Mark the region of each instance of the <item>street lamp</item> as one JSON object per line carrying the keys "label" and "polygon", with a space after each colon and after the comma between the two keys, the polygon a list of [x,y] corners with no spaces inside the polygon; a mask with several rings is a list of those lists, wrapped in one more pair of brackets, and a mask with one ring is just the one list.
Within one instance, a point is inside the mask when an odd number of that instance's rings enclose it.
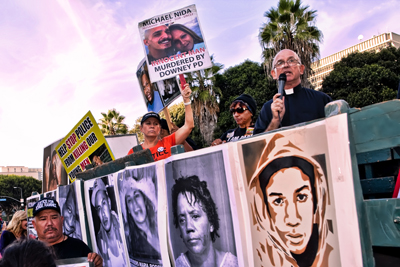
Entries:
{"label": "street lamp", "polygon": [[21,207],[25,206],[24,205],[24,201],[23,197],[22,188],[20,187],[14,187],[14,189],[15,189],[19,188],[21,191],[21,197],[20,199]]}

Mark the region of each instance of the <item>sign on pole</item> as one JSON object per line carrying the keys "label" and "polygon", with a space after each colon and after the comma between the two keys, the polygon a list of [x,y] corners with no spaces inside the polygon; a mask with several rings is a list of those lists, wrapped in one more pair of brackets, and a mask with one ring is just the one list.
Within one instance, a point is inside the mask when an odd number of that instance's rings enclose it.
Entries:
{"label": "sign on pole", "polygon": [[110,148],[107,143],[91,112],[89,111],[59,144],[56,148],[57,152],[68,175],[71,182],[74,182],[76,178],[76,174],[85,170],[85,166],[92,163],[99,165],[109,161],[115,160]]}

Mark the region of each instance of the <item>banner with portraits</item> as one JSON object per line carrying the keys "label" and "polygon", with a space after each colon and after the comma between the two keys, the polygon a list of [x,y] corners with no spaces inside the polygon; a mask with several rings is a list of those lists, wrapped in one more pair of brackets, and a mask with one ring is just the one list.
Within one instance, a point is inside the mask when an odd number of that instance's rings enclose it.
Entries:
{"label": "banner with portraits", "polygon": [[[198,261],[206,266],[275,266],[313,266],[317,267],[338,266],[362,266],[362,256],[355,202],[346,114],[332,117],[306,125],[255,136],[218,146],[172,156],[167,159],[144,165],[132,166],[106,176],[59,187],[57,194],[64,220],[64,233],[77,237],[70,230],[81,226],[82,236],[85,228],[82,224],[86,215],[92,249],[101,255],[106,266],[191,266],[191,262]],[[81,223],[70,223],[72,217]],[[31,205],[28,198],[28,216]],[[71,189],[75,187],[75,198]]]}
{"label": "banner with portraits", "polygon": [[67,173],[71,183],[76,179],[76,174],[85,170],[85,166],[90,164],[99,165],[110,161],[115,160],[110,148],[91,112],[89,111],[60,142],[55,148]]}
{"label": "banner with portraits", "polygon": [[170,12],[155,16],[140,22],[138,26],[146,58],[150,80],[154,82],[174,77],[181,74],[212,67],[212,65],[209,53],[206,45],[205,38],[200,26],[200,23],[195,5],[191,5],[186,7]]}
{"label": "banner with portraits", "polygon": [[[247,247],[253,256],[255,266],[362,266],[359,232],[356,213],[347,127],[347,114],[330,118],[304,126],[257,136],[236,142],[233,149],[237,164],[236,173],[243,179],[239,183],[239,188],[243,188],[246,196],[242,202],[245,221],[245,228],[248,233]],[[345,195],[342,190],[347,187]],[[350,246],[348,240],[352,240]]]}
{"label": "banner with portraits", "polygon": [[177,98],[181,95],[180,89],[176,77],[171,78],[155,82],[151,82],[148,70],[148,66],[144,58],[139,64],[136,74],[139,82],[139,85],[141,89],[148,112],[154,112],[159,113],[163,108],[167,106],[171,103]]}

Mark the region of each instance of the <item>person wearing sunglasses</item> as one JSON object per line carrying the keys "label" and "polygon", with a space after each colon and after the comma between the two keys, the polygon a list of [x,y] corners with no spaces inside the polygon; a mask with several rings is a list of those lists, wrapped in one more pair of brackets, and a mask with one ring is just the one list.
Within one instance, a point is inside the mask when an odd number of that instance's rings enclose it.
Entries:
{"label": "person wearing sunglasses", "polygon": [[242,94],[237,98],[233,101],[230,107],[230,111],[232,115],[238,126],[237,128],[229,130],[223,134],[220,138],[213,141],[211,146],[213,146],[232,141],[236,141],[253,135],[254,125],[252,121],[257,109],[256,101],[248,94]]}
{"label": "person wearing sunglasses", "polygon": [[289,126],[325,117],[324,106],[328,103],[332,101],[331,97],[322,92],[302,87],[301,84],[301,76],[304,72],[305,66],[301,64],[299,56],[293,51],[289,49],[285,49],[277,53],[273,61],[273,68],[270,73],[276,81],[281,74],[286,74],[286,82],[284,88],[283,97],[278,93],[274,95],[273,99],[264,104],[255,125],[254,134],[265,132],[276,129],[280,127]]}

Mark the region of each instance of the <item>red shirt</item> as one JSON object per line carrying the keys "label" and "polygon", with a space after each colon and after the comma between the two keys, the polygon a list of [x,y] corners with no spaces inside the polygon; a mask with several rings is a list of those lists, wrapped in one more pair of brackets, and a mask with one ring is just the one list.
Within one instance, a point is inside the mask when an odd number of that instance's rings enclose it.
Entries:
{"label": "red shirt", "polygon": [[[149,148],[152,154],[154,161],[165,159],[171,156],[171,147],[176,145],[175,138],[175,133],[174,133],[170,135],[163,138],[164,139],[159,140],[156,146]],[[128,153],[128,155],[132,154],[133,153],[133,149],[131,148]]]}

